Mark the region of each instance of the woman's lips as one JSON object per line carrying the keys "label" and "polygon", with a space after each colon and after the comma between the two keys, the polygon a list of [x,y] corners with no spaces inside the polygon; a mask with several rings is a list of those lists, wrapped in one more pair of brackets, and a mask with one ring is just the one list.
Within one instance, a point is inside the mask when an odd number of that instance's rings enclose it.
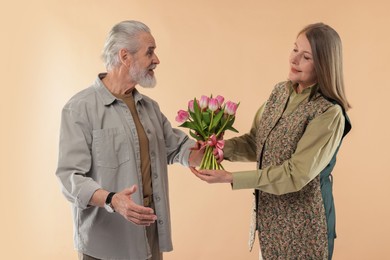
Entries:
{"label": "woman's lips", "polygon": [[296,73],[302,72],[294,68],[291,68],[291,72]]}

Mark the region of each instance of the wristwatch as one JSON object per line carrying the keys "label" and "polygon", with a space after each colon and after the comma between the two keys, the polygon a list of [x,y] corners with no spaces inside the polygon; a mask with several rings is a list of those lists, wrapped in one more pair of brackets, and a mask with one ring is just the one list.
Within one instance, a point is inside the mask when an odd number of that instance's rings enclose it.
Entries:
{"label": "wristwatch", "polygon": [[112,197],[117,193],[113,192],[110,192],[107,197],[105,202],[104,207],[109,213],[114,213],[115,211],[111,203]]}

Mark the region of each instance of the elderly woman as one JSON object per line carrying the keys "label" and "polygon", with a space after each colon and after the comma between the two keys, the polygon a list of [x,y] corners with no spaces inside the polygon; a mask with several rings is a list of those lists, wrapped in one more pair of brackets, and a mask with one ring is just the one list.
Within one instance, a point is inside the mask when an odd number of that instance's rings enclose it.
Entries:
{"label": "elderly woman", "polygon": [[[233,173],[223,170],[198,170],[191,168],[192,172],[201,179],[209,183],[231,183],[234,189],[255,189],[254,230],[258,229],[261,252],[264,259],[332,259],[335,234],[335,214],[332,191],[332,177],[331,173],[336,161],[336,156],[343,138],[352,128],[346,113],[350,106],[345,96],[342,66],[342,45],[338,33],[328,25],[318,23],[309,25],[299,32],[289,59],[290,67],[287,81],[276,84],[268,100],[257,112],[250,133],[225,141],[224,158],[231,161],[258,161],[258,169]],[[255,231],[252,233],[251,246],[253,245]]]}

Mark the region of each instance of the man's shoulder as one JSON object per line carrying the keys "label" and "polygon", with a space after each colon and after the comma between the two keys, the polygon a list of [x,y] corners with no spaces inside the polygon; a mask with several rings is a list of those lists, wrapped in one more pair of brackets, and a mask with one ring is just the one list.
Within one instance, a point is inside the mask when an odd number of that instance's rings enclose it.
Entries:
{"label": "man's shoulder", "polygon": [[68,101],[81,100],[90,98],[91,95],[95,95],[96,93],[96,92],[93,85],[81,90],[72,96],[70,100]]}
{"label": "man's shoulder", "polygon": [[92,102],[96,102],[96,99],[97,93],[93,85],[92,85],[80,91],[73,95],[65,105],[64,108],[73,109],[80,106],[82,104],[90,103]]}

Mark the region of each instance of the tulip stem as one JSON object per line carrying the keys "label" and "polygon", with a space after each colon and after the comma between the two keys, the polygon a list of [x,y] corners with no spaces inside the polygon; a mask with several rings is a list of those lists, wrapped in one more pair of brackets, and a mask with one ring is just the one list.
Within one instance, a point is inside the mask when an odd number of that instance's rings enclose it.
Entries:
{"label": "tulip stem", "polygon": [[210,132],[211,131],[211,127],[213,123],[213,119],[214,113],[212,110],[211,114],[211,118],[208,131]]}
{"label": "tulip stem", "polygon": [[205,149],[205,153],[204,154],[200,165],[200,169],[204,169],[217,170],[224,169],[223,166],[219,163],[217,161],[213,153],[213,147],[207,145]]}
{"label": "tulip stem", "polygon": [[228,113],[228,117],[224,124],[219,130],[216,135],[217,137],[218,139],[218,137],[222,132],[226,126],[230,119],[230,115]]}

